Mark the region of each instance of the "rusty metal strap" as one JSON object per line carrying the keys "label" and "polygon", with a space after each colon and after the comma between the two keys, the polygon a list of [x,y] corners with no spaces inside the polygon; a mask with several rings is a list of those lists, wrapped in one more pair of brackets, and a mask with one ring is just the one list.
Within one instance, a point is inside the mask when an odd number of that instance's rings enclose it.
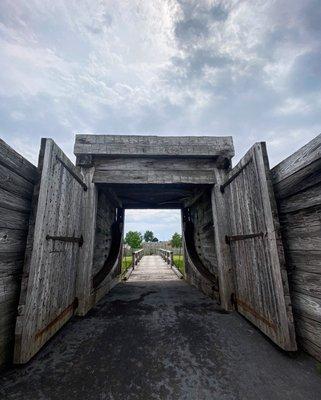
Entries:
{"label": "rusty metal strap", "polygon": [[277,327],[276,327],[275,323],[272,322],[265,317],[260,314],[251,306],[242,300],[238,298],[234,297],[234,301],[237,306],[239,306],[245,311],[249,313],[254,317],[262,322],[274,331],[276,331]]}
{"label": "rusty metal strap", "polygon": [[248,161],[241,167],[228,179],[221,185],[220,184],[220,189],[221,193],[224,193],[226,187],[242,172],[248,165],[252,160],[252,158],[250,158],[249,161]]}
{"label": "rusty metal strap", "polygon": [[230,245],[232,243],[230,242],[245,240],[258,237],[264,238],[262,237],[266,236],[266,234],[262,232],[258,232],[258,233],[247,234],[243,235],[235,235],[227,236],[226,234],[225,239],[226,243]]}
{"label": "rusty metal strap", "polygon": [[87,186],[79,177],[58,155],[56,155],[56,160],[60,162],[63,166],[72,176],[79,184],[83,187],[84,191],[87,191],[88,187]]}
{"label": "rusty metal strap", "polygon": [[74,311],[78,306],[78,298],[76,297],[72,303],[66,308],[53,320],[45,327],[39,331],[35,334],[35,339],[39,339],[41,336],[47,332],[52,328],[61,320],[69,314],[69,313]]}
{"label": "rusty metal strap", "polygon": [[46,240],[60,241],[65,242],[78,243],[79,247],[83,247],[82,246],[84,242],[82,234],[80,237],[71,236],[73,237],[63,236],[55,236],[47,235],[46,238]]}

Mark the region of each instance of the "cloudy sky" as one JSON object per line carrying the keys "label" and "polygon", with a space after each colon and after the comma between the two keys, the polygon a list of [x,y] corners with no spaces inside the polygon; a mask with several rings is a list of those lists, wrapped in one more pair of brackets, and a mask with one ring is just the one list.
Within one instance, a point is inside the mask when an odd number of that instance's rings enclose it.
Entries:
{"label": "cloudy sky", "polygon": [[[238,159],[256,141],[266,140],[272,166],[321,132],[321,0],[255,0],[251,1],[177,0],[49,0],[0,0],[0,117],[1,137],[18,151],[35,163],[41,137],[52,137],[71,158],[75,133],[99,133],[183,135],[233,135]],[[147,212],[145,216],[139,213],[141,220],[151,218],[152,212]],[[153,217],[164,215],[169,218],[173,215],[163,211]],[[128,213],[128,225],[135,221]]]}

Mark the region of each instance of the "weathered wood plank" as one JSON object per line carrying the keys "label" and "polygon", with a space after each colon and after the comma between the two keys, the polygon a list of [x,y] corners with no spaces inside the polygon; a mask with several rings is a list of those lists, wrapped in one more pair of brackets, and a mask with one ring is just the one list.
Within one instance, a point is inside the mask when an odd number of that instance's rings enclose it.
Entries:
{"label": "weathered wood plank", "polygon": [[14,150],[1,139],[0,140],[0,164],[10,170],[32,183],[34,184],[38,178],[38,172],[36,167],[22,156]]}
{"label": "weathered wood plank", "polygon": [[321,135],[319,135],[305,146],[273,168],[272,171],[272,178],[274,187],[274,191],[277,198],[284,198],[294,194],[300,192],[321,182],[321,164],[320,151]]}
{"label": "weathered wood plank", "polygon": [[27,231],[28,227],[29,214],[23,213],[16,211],[10,210],[0,207],[0,228],[7,229],[13,229]]}
{"label": "weathered wood plank", "polygon": [[301,338],[301,342],[303,343],[303,347],[307,349],[313,356],[320,360],[321,360],[320,353],[321,355],[321,323],[312,319],[303,317],[299,315],[296,319],[297,332],[299,337]]}
{"label": "weathered wood plank", "polygon": [[0,367],[11,361],[13,353],[14,331],[20,287],[21,276],[26,243],[29,215],[31,208],[31,199],[35,182],[38,175],[37,169],[30,163],[12,149],[0,139]]}
{"label": "weathered wood plank", "polygon": [[201,158],[201,159],[169,157],[147,157],[143,158],[139,157],[130,157],[132,158],[118,157],[108,158],[101,156],[96,156],[94,159],[95,170],[100,171],[130,171],[134,170],[139,171],[165,171],[169,172],[174,171],[186,171],[190,170],[211,171],[216,167],[216,161],[211,158]]}
{"label": "weathered wood plank", "polygon": [[76,140],[74,150],[75,155],[88,154],[95,154],[114,155],[118,156],[123,155],[162,156],[174,155],[181,156],[216,157],[221,155],[230,160],[234,153],[234,149],[233,142],[231,137],[216,137],[212,136],[192,137],[168,136],[164,137],[158,136],[101,135],[76,135]]}
{"label": "weathered wood plank", "polygon": [[309,340],[308,341],[307,335],[302,334],[304,335],[302,336],[298,336],[298,339],[301,346],[304,350],[316,359],[316,360],[321,361],[321,357],[320,356],[321,352],[321,348],[318,346],[317,346]]}
{"label": "weathered wood plank", "polygon": [[21,197],[9,192],[6,190],[2,188],[0,188],[0,207],[4,208],[4,209],[22,212],[27,213],[29,213],[31,208],[31,202],[30,198],[32,195],[32,191],[30,194],[29,198],[23,197]]}
{"label": "weathered wood plank", "polygon": [[293,213],[282,215],[281,221],[282,223],[282,235],[285,242],[285,246],[287,253],[294,251],[304,251],[309,252],[320,248],[321,244],[321,238],[320,234],[321,228],[321,209],[305,210]]}
{"label": "weathered wood plank", "polygon": [[235,291],[234,273],[230,249],[225,240],[225,235],[230,235],[230,210],[224,196],[220,190],[220,186],[225,179],[227,173],[223,170],[217,171],[215,172],[216,174],[217,184],[213,187],[211,196],[213,217],[214,241],[217,259],[220,298],[220,302],[223,309],[230,311],[234,309],[234,305],[232,301],[232,296]]}
{"label": "weathered wood plank", "polygon": [[279,210],[281,214],[292,213],[301,210],[316,207],[321,205],[321,184],[318,184],[312,187],[309,187],[304,190],[299,185],[300,192],[293,195],[285,198],[279,201]]}
{"label": "weathered wood plank", "polygon": [[257,142],[241,160],[235,168],[229,172],[223,184],[222,190],[229,201],[231,224],[231,235],[245,235],[261,233],[261,237],[254,237],[250,239],[231,242],[231,247],[235,266],[236,288],[235,298],[238,311],[258,327],[281,347],[287,350],[296,350],[296,345],[291,303],[286,273],[276,205],[269,173],[269,168],[265,144]]}
{"label": "weathered wood plank", "polygon": [[111,184],[115,183],[120,184],[178,184],[176,183],[185,184],[215,184],[215,179],[212,171],[198,171],[190,170],[184,171],[182,170],[169,172],[160,170],[159,171],[147,170],[132,170],[130,171],[126,170],[122,171],[116,170],[106,171],[96,170],[94,174],[93,181],[95,183],[106,183]]}
{"label": "weathered wood plank", "polygon": [[7,229],[0,227],[0,258],[2,258],[8,253],[14,253],[23,254],[25,249],[26,243],[26,232],[23,230]]}
{"label": "weathered wood plank", "polygon": [[291,284],[295,287],[295,291],[301,293],[308,295],[312,297],[321,299],[321,267],[319,273],[313,273],[302,271],[296,270],[295,269],[291,275]]}
{"label": "weathered wood plank", "polygon": [[81,213],[81,221],[84,240],[84,244],[79,251],[79,257],[76,287],[76,293],[79,303],[76,314],[82,316],[88,312],[92,305],[92,281],[94,257],[95,245],[95,236],[97,220],[98,191],[97,186],[92,181],[94,172],[94,168],[82,168],[82,174],[84,177],[84,181],[88,188],[84,194]]}
{"label": "weathered wood plank", "polygon": [[112,240],[111,233],[111,227],[114,221],[115,221],[116,209],[111,203],[108,198],[108,196],[104,191],[100,191],[98,195],[98,211],[96,223],[95,241],[94,256],[94,261],[93,265],[92,276],[94,276],[103,266],[107,258],[110,251],[111,241]]}
{"label": "weathered wood plank", "polygon": [[31,199],[34,185],[18,174],[10,170],[5,166],[0,164],[0,188],[5,190],[13,194],[27,199]]}
{"label": "weathered wood plank", "polygon": [[308,318],[312,319],[321,323],[321,300],[302,293],[299,293],[293,290],[292,295],[292,303],[295,314]]}
{"label": "weathered wood plank", "polygon": [[24,256],[24,252],[22,253],[6,253],[6,257],[4,257],[2,253],[0,259],[0,276],[4,276],[10,274],[20,273],[22,271]]}
{"label": "weathered wood plank", "polygon": [[293,175],[300,176],[299,170],[306,170],[307,167],[315,163],[315,170],[319,169],[319,161],[321,157],[321,135],[319,135],[297,151],[287,158],[280,163],[272,169],[272,178],[274,185],[275,185]]}
{"label": "weathered wood plank", "polygon": [[321,250],[315,249],[307,251],[302,249],[297,250],[291,250],[286,253],[287,259],[287,267],[289,271],[293,270],[297,270],[304,271],[312,273],[321,273]]}
{"label": "weathered wood plank", "polygon": [[[214,241],[213,218],[213,215],[211,211],[211,200],[210,193],[211,192],[207,191],[200,197],[196,203],[194,203],[190,210],[193,223],[194,223],[194,238],[196,251],[204,266],[206,268],[213,274],[218,278],[217,261],[216,253],[215,253],[213,245]],[[208,229],[203,229],[208,227]]]}
{"label": "weathered wood plank", "polygon": [[[81,237],[80,212],[84,189],[74,177],[73,173],[83,180],[80,173],[51,139],[43,139],[39,160],[39,169],[41,173],[41,179],[35,193],[39,192],[38,200],[35,204],[35,223],[31,222],[32,246],[26,256],[15,334],[15,363],[23,363],[29,360],[39,349],[73,314],[76,307],[75,292],[78,253],[79,247],[77,243],[46,240],[47,235],[54,236]],[[64,165],[59,161],[63,159]]]}
{"label": "weathered wood plank", "polygon": [[314,357],[321,359],[321,349],[316,337],[311,328],[320,330],[321,322],[321,250],[321,241],[320,237],[321,225],[321,134],[305,146],[273,168],[272,172],[275,192],[278,199],[278,206],[281,214],[280,218],[292,293],[292,301],[295,312],[296,327],[300,344]]}

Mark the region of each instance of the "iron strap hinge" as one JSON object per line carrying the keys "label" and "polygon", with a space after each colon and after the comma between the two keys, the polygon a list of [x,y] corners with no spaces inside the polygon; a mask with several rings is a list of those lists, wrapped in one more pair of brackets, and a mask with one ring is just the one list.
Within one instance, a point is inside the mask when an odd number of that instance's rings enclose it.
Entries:
{"label": "iron strap hinge", "polygon": [[79,177],[58,155],[56,155],[56,160],[60,162],[63,166],[72,176],[83,188],[84,191],[87,191],[88,187],[87,186]]}
{"label": "iron strap hinge", "polygon": [[227,236],[226,234],[225,239],[226,243],[230,245],[230,243],[234,241],[239,241],[253,238],[260,237],[262,238],[267,235],[266,234],[262,232],[258,232],[260,233],[247,234],[243,235],[235,235]]}
{"label": "iron strap hinge", "polygon": [[82,246],[84,242],[82,234],[80,237],[70,236],[72,237],[64,236],[55,236],[47,235],[45,240],[49,240],[67,242],[78,243],[79,247],[83,247]]}
{"label": "iron strap hinge", "polygon": [[229,179],[227,179],[224,183],[220,185],[220,189],[221,193],[224,193],[226,187],[231,184],[236,177],[241,174],[241,173],[249,164],[252,160],[252,158],[250,158],[243,166],[238,169],[231,175]]}

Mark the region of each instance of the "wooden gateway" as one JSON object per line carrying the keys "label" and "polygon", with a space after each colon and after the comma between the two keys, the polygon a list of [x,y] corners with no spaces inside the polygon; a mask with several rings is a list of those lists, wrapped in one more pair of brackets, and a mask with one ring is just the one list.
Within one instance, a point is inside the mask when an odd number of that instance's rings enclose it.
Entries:
{"label": "wooden gateway", "polygon": [[236,309],[283,349],[291,351],[296,349],[294,325],[278,217],[265,144],[256,143],[233,169],[231,165],[234,149],[231,137],[175,137],[96,135],[77,135],[75,145],[76,167],[51,139],[42,139],[38,169],[39,177],[35,185],[16,326],[14,359],[15,363],[26,363],[74,314],[83,315],[119,281],[124,210],[131,208],[155,208],[182,209],[182,216],[186,271],[186,279],[218,302],[225,311]]}

